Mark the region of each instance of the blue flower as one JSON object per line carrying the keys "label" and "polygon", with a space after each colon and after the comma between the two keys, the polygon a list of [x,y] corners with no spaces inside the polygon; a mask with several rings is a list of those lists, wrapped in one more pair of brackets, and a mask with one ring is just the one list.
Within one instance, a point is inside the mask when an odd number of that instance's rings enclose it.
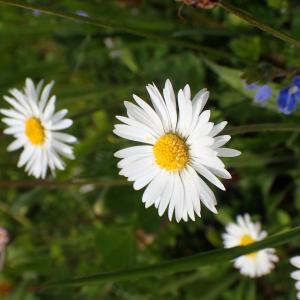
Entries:
{"label": "blue flower", "polygon": [[297,104],[300,100],[300,76],[296,76],[293,80],[291,84],[286,87],[281,89],[278,96],[277,101],[277,105],[280,111],[285,114],[289,114],[293,112],[296,108]]}
{"label": "blue flower", "polygon": [[255,84],[257,83],[252,83],[250,84],[246,84],[245,87],[248,90],[256,90],[256,93],[254,99],[255,102],[260,103],[266,102],[267,100],[271,98],[272,94],[272,88],[268,85],[262,85],[262,86]]}
{"label": "blue flower", "polygon": [[75,10],[75,14],[82,17],[88,17],[89,16],[86,12],[81,10],[77,10],[76,12]]}
{"label": "blue flower", "polygon": [[41,11],[40,10],[36,10],[36,9],[32,11],[32,14],[35,16],[40,16],[41,15]]}

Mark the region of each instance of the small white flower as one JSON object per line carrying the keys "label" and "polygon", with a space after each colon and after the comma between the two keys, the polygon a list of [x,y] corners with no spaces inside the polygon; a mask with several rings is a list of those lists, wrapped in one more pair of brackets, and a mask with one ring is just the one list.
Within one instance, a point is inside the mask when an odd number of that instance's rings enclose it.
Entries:
{"label": "small white flower", "polygon": [[296,282],[295,286],[298,292],[297,295],[297,299],[300,299],[300,256],[296,256],[292,258],[291,257],[290,263],[299,270],[295,271],[294,270],[291,274],[291,278],[295,280],[296,280]]}
{"label": "small white flower", "polygon": [[[267,232],[261,230],[261,225],[259,222],[253,223],[248,213],[243,216],[237,216],[237,223],[231,223],[226,226],[226,232],[222,235],[225,248],[230,248],[238,246],[245,246],[264,239],[267,235]],[[275,249],[271,248],[260,250],[259,251],[245,255],[239,257],[234,260],[234,266],[239,269],[241,274],[251,277],[260,277],[269,273],[270,273],[278,259],[277,255],[275,253]]]}
{"label": "small white flower", "polygon": [[137,96],[133,95],[136,104],[124,101],[128,117],[116,116],[123,124],[115,125],[114,133],[120,137],[142,143],[143,145],[127,148],[116,152],[115,156],[122,159],[117,165],[121,169],[120,174],[134,182],[133,187],[137,190],[146,187],[142,200],[147,208],[154,204],[160,216],[168,209],[168,216],[171,221],[173,213],[178,223],[182,218],[185,222],[190,218],[195,221],[195,212],[200,218],[201,214],[201,202],[213,212],[217,214],[216,205],[216,199],[211,189],[202,179],[199,174],[224,191],[224,186],[217,176],[227,179],[232,178],[219,157],[231,157],[239,155],[239,151],[223,147],[230,139],[229,135],[216,136],[226,127],[227,122],[222,122],[216,125],[209,121],[211,111],[203,109],[210,95],[205,88],[199,91],[192,100],[189,84],[175,96],[171,82],[167,79],[162,95],[154,84],[146,86],[154,108]]}
{"label": "small white flower", "polygon": [[14,88],[8,92],[12,95],[3,97],[13,108],[8,109],[1,109],[0,112],[6,117],[1,120],[9,126],[4,131],[5,134],[14,136],[16,140],[8,146],[8,151],[13,151],[24,148],[18,163],[18,167],[24,166],[29,175],[33,175],[37,178],[46,178],[48,166],[53,172],[55,169],[64,170],[64,164],[60,156],[64,156],[70,159],[74,159],[72,144],[76,142],[76,138],[70,135],[60,132],[72,125],[72,120],[64,118],[69,110],[63,109],[55,113],[55,108],[56,96],[49,97],[54,82],[49,83],[43,89],[43,80],[36,87],[31,79],[26,79],[24,92]]}

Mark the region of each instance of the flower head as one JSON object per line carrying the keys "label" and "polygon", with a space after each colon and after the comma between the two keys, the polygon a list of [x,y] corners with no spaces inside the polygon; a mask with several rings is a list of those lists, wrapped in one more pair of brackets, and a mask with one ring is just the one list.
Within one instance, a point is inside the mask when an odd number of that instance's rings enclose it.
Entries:
{"label": "flower head", "polygon": [[13,108],[7,109],[1,109],[0,112],[6,117],[1,120],[9,127],[3,131],[5,134],[12,135],[16,140],[8,146],[8,151],[13,151],[24,148],[18,163],[18,167],[24,166],[29,175],[33,175],[37,178],[46,178],[48,166],[53,172],[56,169],[64,170],[64,164],[60,156],[64,156],[70,159],[74,159],[72,144],[76,142],[76,138],[70,135],[60,132],[60,131],[69,127],[72,125],[72,120],[64,118],[69,110],[64,109],[55,113],[55,106],[56,96],[49,97],[54,82],[49,83],[43,89],[43,80],[36,87],[31,79],[26,79],[26,84],[23,92],[14,88],[8,92],[12,95],[3,97]]}
{"label": "flower head", "polygon": [[248,90],[256,90],[255,96],[254,97],[254,101],[258,103],[263,103],[270,99],[272,96],[272,88],[268,85],[263,85],[261,86],[256,84],[256,83],[253,83],[249,84],[245,84],[245,88]]}
{"label": "flower head", "polygon": [[188,85],[175,96],[171,82],[167,79],[162,95],[154,84],[147,86],[153,108],[135,94],[133,97],[136,103],[125,102],[128,117],[116,116],[123,124],[115,125],[114,133],[121,137],[144,144],[138,146],[126,148],[115,153],[115,157],[122,158],[118,165],[121,169],[120,174],[134,182],[133,187],[137,190],[146,187],[142,200],[147,208],[154,204],[160,216],[168,209],[168,216],[171,221],[174,213],[177,223],[182,219],[186,221],[190,218],[195,221],[195,213],[201,217],[201,202],[213,212],[217,214],[216,205],[216,199],[211,189],[202,179],[200,175],[224,191],[224,186],[217,176],[227,179],[231,177],[219,157],[231,157],[239,155],[239,151],[223,147],[230,139],[229,135],[216,136],[226,127],[227,122],[222,122],[216,125],[209,121],[211,111],[203,109],[208,99],[209,94],[206,89],[199,91],[191,101],[191,91]]}
{"label": "flower head", "polygon": [[285,114],[289,114],[293,112],[296,108],[298,100],[299,102],[300,100],[300,76],[296,76],[293,80],[291,84],[284,88],[280,90],[277,100],[277,105],[280,111]]}
{"label": "flower head", "polygon": [[296,256],[292,258],[291,257],[290,263],[299,270],[295,271],[294,270],[291,274],[291,278],[292,278],[297,281],[296,282],[295,286],[298,292],[297,295],[297,299],[300,299],[300,256]]}
{"label": "flower head", "polygon": [[[222,235],[225,248],[231,248],[237,246],[246,246],[255,242],[262,240],[267,236],[267,232],[261,230],[261,226],[259,222],[255,223],[252,222],[248,213],[243,216],[237,216],[237,223],[231,223],[226,226],[226,232]],[[234,260],[234,266],[240,270],[241,274],[251,277],[259,277],[270,273],[278,259],[275,253],[275,249],[271,248],[267,249],[260,250],[256,252],[241,256]]]}

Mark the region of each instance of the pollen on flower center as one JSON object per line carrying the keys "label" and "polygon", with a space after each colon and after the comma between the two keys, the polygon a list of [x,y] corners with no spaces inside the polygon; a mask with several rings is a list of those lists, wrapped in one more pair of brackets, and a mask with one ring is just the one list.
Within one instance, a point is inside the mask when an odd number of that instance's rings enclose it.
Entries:
{"label": "pollen on flower center", "polygon": [[182,169],[187,163],[189,159],[189,155],[188,148],[184,140],[175,134],[169,133],[160,137],[155,144],[153,148],[154,156],[157,164],[161,167],[170,171],[177,171]]}
{"label": "pollen on flower center", "polygon": [[[240,238],[240,246],[246,246],[255,242],[255,241],[250,235],[246,234],[244,235]],[[254,253],[250,253],[245,256],[256,256],[256,252],[252,252]]]}
{"label": "pollen on flower center", "polygon": [[41,122],[38,118],[34,117],[31,117],[26,120],[25,129],[25,133],[32,145],[40,145],[44,143],[45,135],[44,127],[42,126]]}

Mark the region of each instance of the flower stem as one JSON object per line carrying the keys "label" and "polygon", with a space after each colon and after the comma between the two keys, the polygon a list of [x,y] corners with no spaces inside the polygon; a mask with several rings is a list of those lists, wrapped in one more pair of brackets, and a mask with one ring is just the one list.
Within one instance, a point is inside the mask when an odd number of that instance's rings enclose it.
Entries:
{"label": "flower stem", "polygon": [[105,29],[123,32],[133,35],[145,38],[162,43],[200,51],[214,55],[218,57],[228,58],[228,55],[220,51],[207,47],[203,46],[198,43],[193,43],[184,41],[169,37],[168,35],[163,36],[155,34],[148,32],[142,31],[138,29],[131,28],[123,24],[118,23],[113,20],[101,19],[98,15],[97,19],[59,11],[49,7],[40,5],[25,3],[21,1],[17,0],[0,0],[0,3],[11,6],[32,10],[38,10],[46,14],[64,18],[67,19],[88,24]]}
{"label": "flower stem", "polygon": [[31,188],[38,187],[53,188],[57,188],[77,187],[85,185],[93,185],[96,187],[110,187],[121,186],[130,184],[130,182],[125,180],[72,180],[66,181],[44,180],[14,180],[16,181],[8,180],[0,180],[0,188]]}
{"label": "flower stem", "polygon": [[265,32],[266,32],[275,37],[290,44],[296,46],[294,47],[300,48],[300,41],[299,41],[288,35],[277,30],[276,30],[269,26],[254,18],[254,17],[240,9],[229,3],[225,0],[219,0],[219,6],[223,7],[224,9],[242,19],[247,22],[251,25]]}
{"label": "flower stem", "polygon": [[143,277],[168,275],[174,273],[194,270],[206,266],[211,266],[223,263],[227,263],[233,259],[239,256],[257,251],[265,248],[274,247],[286,244],[290,241],[300,239],[300,226],[299,226],[285,232],[277,234],[258,242],[245,246],[241,246],[228,249],[220,249],[201,253],[191,256],[178,259],[172,260],[158,264],[130,269],[114,272],[101,273],[85,277],[76,278],[57,282],[49,283],[44,287],[47,288],[57,286],[61,286],[70,285],[79,286],[94,283],[114,282],[121,280],[136,280]]}
{"label": "flower stem", "polygon": [[254,124],[231,127],[230,127],[224,130],[222,133],[230,135],[243,134],[249,133],[264,132],[296,132],[300,133],[300,126],[296,124],[284,124],[272,123],[268,123],[266,124]]}

